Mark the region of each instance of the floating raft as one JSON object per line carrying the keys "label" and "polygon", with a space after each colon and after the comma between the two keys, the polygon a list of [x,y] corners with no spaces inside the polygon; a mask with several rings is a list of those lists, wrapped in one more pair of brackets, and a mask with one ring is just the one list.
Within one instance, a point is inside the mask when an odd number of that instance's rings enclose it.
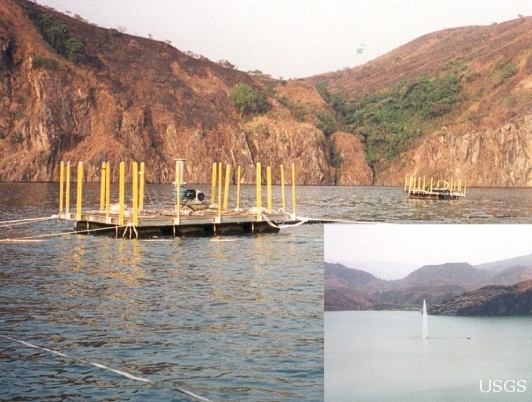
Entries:
{"label": "floating raft", "polygon": [[245,209],[240,207],[240,169],[238,167],[236,207],[231,209],[228,206],[230,174],[230,165],[226,165],[225,191],[222,201],[222,164],[213,163],[212,180],[212,193],[211,204],[199,203],[197,198],[191,203],[182,198],[182,194],[199,194],[198,191],[184,189],[183,173],[184,169],[184,160],[176,159],[175,205],[150,210],[144,208],[144,163],[140,163],[140,171],[137,162],[133,162],[132,169],[131,191],[132,207],[127,207],[124,202],[125,198],[125,162],[120,162],[119,193],[119,203],[110,205],[110,167],[108,161],[102,164],[99,210],[83,210],[82,204],[83,162],[78,162],[77,170],[76,213],[70,212],[70,163],[61,162],[60,171],[59,211],[58,219],[74,221],[74,229],[80,233],[95,234],[130,238],[193,235],[198,236],[225,235],[264,233],[274,233],[280,230],[279,225],[287,223],[297,223],[295,216],[295,169],[292,163],[292,214],[285,212],[284,179],[284,171],[281,165],[282,206],[276,212],[272,206],[271,167],[266,167],[267,208],[262,207],[262,196],[261,163],[256,164],[256,202],[253,207]]}
{"label": "floating raft", "polygon": [[152,237],[181,236],[185,235],[196,236],[231,235],[261,233],[275,233],[279,231],[279,225],[291,221],[290,214],[279,212],[270,212],[263,210],[258,213],[253,209],[246,211],[224,211],[219,215],[217,211],[210,209],[199,213],[193,212],[187,215],[176,216],[171,210],[154,210],[140,211],[135,222],[131,213],[127,213],[121,223],[118,212],[107,217],[105,212],[97,211],[83,211],[80,217],[73,214],[59,214],[59,219],[75,221],[75,230],[81,233],[101,234],[116,237],[138,238]]}
{"label": "floating raft", "polygon": [[429,184],[426,183],[426,178],[417,177],[410,176],[410,178],[406,177],[405,176],[404,193],[408,194],[409,199],[432,200],[460,200],[466,198],[466,185],[465,180],[462,188],[462,180],[451,179],[450,181],[443,181],[443,186],[440,186],[440,181],[434,182],[432,177]]}

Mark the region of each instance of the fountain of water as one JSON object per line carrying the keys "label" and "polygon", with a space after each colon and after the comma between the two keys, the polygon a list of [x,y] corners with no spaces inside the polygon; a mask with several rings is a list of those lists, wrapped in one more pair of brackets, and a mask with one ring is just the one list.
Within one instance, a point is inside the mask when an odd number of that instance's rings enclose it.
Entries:
{"label": "fountain of water", "polygon": [[424,298],[423,305],[423,338],[428,338],[428,330],[427,311],[426,302]]}

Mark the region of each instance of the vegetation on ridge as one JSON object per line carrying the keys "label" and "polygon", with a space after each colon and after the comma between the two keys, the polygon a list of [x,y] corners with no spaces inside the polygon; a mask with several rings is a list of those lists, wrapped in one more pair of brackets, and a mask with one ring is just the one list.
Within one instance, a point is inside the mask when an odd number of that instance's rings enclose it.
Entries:
{"label": "vegetation on ridge", "polygon": [[241,115],[253,115],[266,113],[269,110],[270,106],[265,95],[259,91],[254,90],[249,84],[240,83],[229,93],[229,98],[233,106],[235,107],[240,111]]}
{"label": "vegetation on ridge", "polygon": [[[419,138],[430,129],[434,129],[446,115],[450,114],[461,102],[461,77],[455,70],[433,78],[423,74],[412,80],[399,82],[389,90],[379,91],[351,100],[341,96],[332,96],[327,90],[326,84],[320,83],[316,86],[319,92],[335,111],[337,123],[343,130],[355,135],[360,138],[364,146],[368,162],[377,175],[388,167],[389,163],[399,154],[416,146]],[[328,127],[334,124],[328,121]]]}
{"label": "vegetation on ridge", "polygon": [[[70,61],[75,63],[81,61],[84,56],[84,47],[82,42],[69,34],[67,25],[53,18],[51,14],[41,12],[30,2],[22,0],[16,1],[27,13],[29,17],[38,28],[44,40],[60,55]],[[38,68],[43,67],[43,65],[39,65]],[[45,67],[50,67],[45,65]]]}

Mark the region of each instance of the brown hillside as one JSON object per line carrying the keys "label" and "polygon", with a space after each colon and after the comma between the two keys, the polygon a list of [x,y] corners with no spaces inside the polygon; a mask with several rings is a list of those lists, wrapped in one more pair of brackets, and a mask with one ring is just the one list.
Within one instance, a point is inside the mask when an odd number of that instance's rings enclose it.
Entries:
{"label": "brown hillside", "polygon": [[[170,44],[98,27],[79,18],[71,18],[27,0],[0,0],[0,181],[57,181],[59,161],[84,161],[86,180],[97,182],[102,161],[111,161],[113,180],[118,177],[118,162],[125,161],[129,170],[132,161],[146,162],[147,179],[152,182],[171,182],[174,177],[174,158],[186,158],[186,180],[190,182],[209,182],[213,161],[242,168],[244,183],[253,182],[256,162],[272,166],[274,183],[280,183],[279,165],[295,164],[298,184],[402,184],[405,175],[457,176],[471,185],[494,186],[532,186],[532,35],[532,18],[527,17],[497,25],[450,29],[423,36],[363,66],[296,81],[283,81],[251,76],[174,48]],[[461,69],[461,108],[437,121],[402,153],[377,168],[366,163],[364,144],[337,123],[330,125],[334,111],[318,94],[314,83],[326,81],[330,93],[355,98],[376,91],[389,89],[398,82],[425,74],[434,77],[458,65]],[[261,116],[244,116],[230,103],[229,94],[239,83],[245,83],[266,96],[270,109]],[[35,16],[42,13],[65,26],[64,33],[83,47],[72,59],[47,43]],[[506,64],[515,67],[511,75],[501,78],[501,71]],[[333,134],[334,128],[343,130]]]}
{"label": "brown hillside", "polygon": [[[400,81],[414,78],[422,74],[433,76],[439,74],[447,63],[460,59],[469,61],[471,71],[489,71],[489,67],[501,59],[513,60],[520,59],[524,56],[526,62],[532,48],[532,39],[529,34],[532,27],[532,17],[524,17],[508,22],[486,26],[476,26],[447,29],[422,36],[380,57],[361,66],[311,77],[312,82],[326,81],[329,86],[329,91],[333,93],[340,93],[352,97],[388,88]],[[530,75],[532,71],[532,63],[525,63],[525,68],[522,72],[524,76]]]}
{"label": "brown hillside", "polygon": [[[415,148],[400,155],[377,178],[376,183],[400,185],[406,176],[421,175],[440,177],[457,177],[467,180],[470,185],[487,186],[532,186],[532,35],[532,17],[522,17],[516,20],[498,24],[448,29],[423,36],[393,51],[362,66],[309,78],[313,82],[326,82],[330,93],[356,99],[373,92],[387,90],[402,80],[412,80],[423,74],[436,78],[455,66],[461,67],[461,108],[442,121],[437,130],[425,132]],[[504,67],[510,65],[516,69],[504,77]]]}
{"label": "brown hillside", "polygon": [[[174,158],[187,158],[186,179],[190,182],[209,182],[212,162],[217,162],[242,167],[242,182],[253,182],[256,162],[273,166],[274,182],[280,182],[278,165],[295,163],[298,184],[334,184],[334,170],[331,166],[329,142],[317,125],[316,114],[329,109],[311,84],[299,81],[286,82],[252,77],[242,72],[225,68],[202,57],[190,57],[166,43],[124,34],[116,30],[100,28],[78,18],[72,18],[24,0],[0,0],[0,69],[3,79],[0,91],[1,106],[0,115],[0,181],[49,181],[58,179],[59,161],[84,161],[86,179],[93,182],[99,179],[99,169],[103,161],[111,161],[113,179],[118,177],[118,162],[125,161],[129,169],[132,161],[146,161],[148,181],[169,183],[174,177]],[[65,24],[68,35],[83,44],[83,55],[75,63],[60,55],[45,42],[38,27],[30,17],[32,13],[47,14],[56,22]],[[230,91],[239,83],[244,83],[265,94],[271,107],[269,112],[259,117],[242,116],[229,100]]]}

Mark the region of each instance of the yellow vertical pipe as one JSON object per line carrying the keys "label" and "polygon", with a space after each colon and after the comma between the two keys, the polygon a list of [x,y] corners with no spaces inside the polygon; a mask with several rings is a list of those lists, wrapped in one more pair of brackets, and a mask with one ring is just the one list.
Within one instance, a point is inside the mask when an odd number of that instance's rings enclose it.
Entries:
{"label": "yellow vertical pipe", "polygon": [[433,187],[434,181],[433,177],[431,177],[430,182],[430,192],[431,192],[433,191]]}
{"label": "yellow vertical pipe", "polygon": [[76,218],[78,221],[81,220],[82,198],[82,190],[83,170],[83,166],[82,161],[78,162],[77,175],[77,209]]}
{"label": "yellow vertical pipe", "polygon": [[124,219],[125,207],[124,203],[125,199],[125,164],[124,162],[120,162],[119,173],[119,225],[124,225]]}
{"label": "yellow vertical pipe", "polygon": [[257,162],[256,167],[256,187],[257,209],[257,218],[258,220],[262,220],[262,199],[261,168],[261,164]]}
{"label": "yellow vertical pipe", "polygon": [[231,166],[227,163],[226,168],[225,184],[224,191],[224,198],[223,209],[226,210],[228,209],[229,186],[230,178]]}
{"label": "yellow vertical pipe", "polygon": [[414,179],[413,176],[410,176],[409,188],[409,192],[412,192],[413,190],[414,183]]}
{"label": "yellow vertical pipe", "polygon": [[461,184],[461,179],[458,179],[458,192],[459,192],[461,191],[462,183]]}
{"label": "yellow vertical pipe", "polygon": [[271,167],[267,165],[267,207],[268,211],[272,211],[272,188]]}
{"label": "yellow vertical pipe", "polygon": [[296,212],[296,192],[295,165],[296,164],[292,163],[292,208],[293,214],[295,218]]}
{"label": "yellow vertical pipe", "polygon": [[238,166],[237,171],[237,191],[236,208],[237,210],[240,209],[240,190],[241,172],[241,168],[242,167]]}
{"label": "yellow vertical pipe", "polygon": [[285,194],[285,188],[284,171],[284,167],[281,163],[280,169],[281,175],[281,194],[282,208],[283,212],[286,211]]}
{"label": "yellow vertical pipe", "polygon": [[66,186],[65,193],[66,191],[65,208],[65,213],[68,214],[70,213],[69,209],[70,201],[70,184],[71,178],[70,165],[70,161],[68,161],[66,167]]}
{"label": "yellow vertical pipe", "polygon": [[426,178],[424,175],[423,180],[423,185],[422,189],[425,190],[426,188]]}
{"label": "yellow vertical pipe", "polygon": [[133,167],[132,165],[133,170],[132,175],[132,209],[133,209],[132,213],[133,225],[138,225],[138,164],[137,162],[133,162]]}
{"label": "yellow vertical pipe", "polygon": [[60,215],[63,211],[63,207],[64,189],[64,179],[65,171],[64,173],[65,168],[64,161],[61,161],[60,166],[60,176],[59,183],[60,181],[59,193],[59,213]]}
{"label": "yellow vertical pipe", "polygon": [[464,181],[464,198],[466,195],[466,181]]}
{"label": "yellow vertical pipe", "polygon": [[102,211],[104,210],[105,196],[105,188],[106,188],[105,184],[106,174],[105,172],[106,166],[105,162],[102,162],[101,173],[100,192],[100,209],[98,210]]}
{"label": "yellow vertical pipe", "polygon": [[105,209],[106,213],[106,218],[109,218],[110,214],[110,187],[111,175],[110,168],[110,164],[109,160],[106,164],[106,197],[105,201],[106,205]]}
{"label": "yellow vertical pipe", "polygon": [[176,163],[176,181],[177,185],[176,200],[176,213],[177,225],[181,224],[180,223],[181,200],[181,179],[180,179],[182,174],[181,169],[181,165],[180,163]]}
{"label": "yellow vertical pipe", "polygon": [[214,162],[212,168],[212,177],[211,196],[211,204],[215,204],[216,200],[216,184],[217,168],[217,164],[218,163]]}
{"label": "yellow vertical pipe", "polygon": [[144,196],[145,176],[145,163],[141,161],[140,165],[139,176],[139,189],[138,208],[141,212],[144,208]]}
{"label": "yellow vertical pipe", "polygon": [[222,165],[220,162],[218,165],[218,216],[221,217],[222,207]]}
{"label": "yellow vertical pipe", "polygon": [[418,184],[417,186],[418,192],[421,188],[421,177],[418,177]]}

